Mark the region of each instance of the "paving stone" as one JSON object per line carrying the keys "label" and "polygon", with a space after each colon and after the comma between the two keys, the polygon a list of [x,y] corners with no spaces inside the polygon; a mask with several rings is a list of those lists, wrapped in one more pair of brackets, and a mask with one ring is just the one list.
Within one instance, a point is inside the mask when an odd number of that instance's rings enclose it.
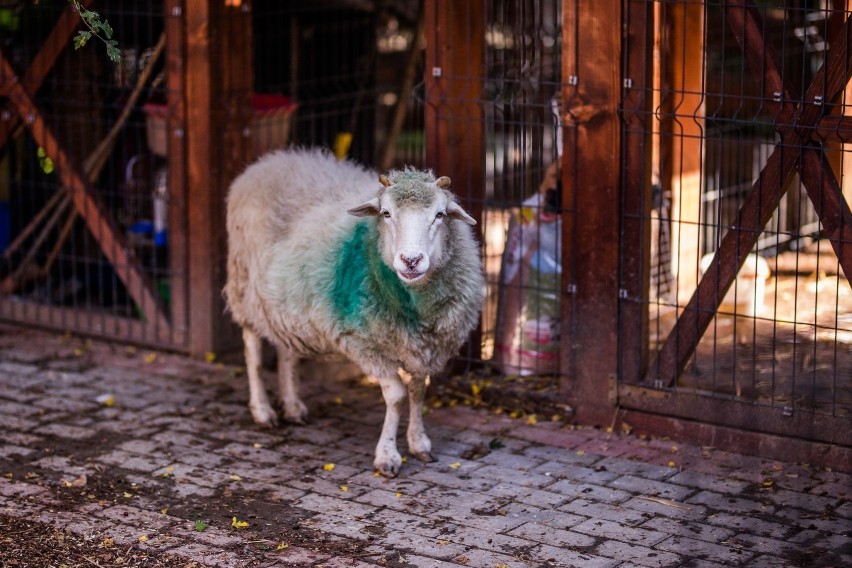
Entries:
{"label": "paving stone", "polygon": [[538,522],[528,522],[508,532],[511,535],[540,543],[554,546],[565,549],[579,550],[591,548],[596,544],[597,540],[591,536],[568,530],[557,529]]}
{"label": "paving stone", "polygon": [[678,472],[670,467],[623,459],[616,457],[606,457],[595,463],[595,469],[612,473],[635,476],[653,480],[663,480],[671,477]]}
{"label": "paving stone", "polygon": [[722,511],[746,513],[770,513],[774,511],[775,507],[770,505],[766,505],[759,501],[741,498],[730,495],[716,493],[708,491],[702,491],[697,494],[689,498],[686,502],[690,504],[699,504],[713,510]]}
{"label": "paving stone", "polygon": [[537,557],[544,560],[552,563],[547,565],[553,565],[563,568],[611,568],[615,566],[623,567],[622,560],[615,560],[587,552],[580,552],[549,545],[543,545],[536,550]]}
{"label": "paving stone", "polygon": [[657,481],[630,475],[625,475],[607,483],[608,486],[618,489],[647,496],[658,497],[664,499],[676,501],[682,501],[695,492],[694,489],[665,482]]}
{"label": "paving stone", "polygon": [[698,472],[690,471],[680,471],[668,479],[668,482],[693,488],[707,490],[719,493],[736,494],[741,493],[749,484],[745,481],[716,476]]}
{"label": "paving stone", "polygon": [[683,556],[669,552],[665,552],[644,546],[613,540],[608,540],[600,544],[595,550],[595,554],[620,560],[625,560],[641,566],[654,567],[671,567],[680,566],[684,560]]}
{"label": "paving stone", "polygon": [[736,566],[751,566],[750,561],[755,557],[753,553],[736,544],[717,544],[686,537],[673,536],[655,546],[656,549],[694,558]]}
{"label": "paving stone", "polygon": [[548,461],[530,471],[551,476],[557,480],[563,480],[594,483],[600,485],[605,485],[609,482],[621,476],[621,473],[610,472],[603,469],[598,469],[597,465],[590,467],[565,463],[556,461]]}
{"label": "paving stone", "polygon": [[501,483],[485,492],[486,494],[501,498],[514,500],[541,508],[555,508],[570,501],[571,497],[554,492],[506,483]]}
{"label": "paving stone", "polygon": [[633,495],[629,492],[593,484],[591,483],[578,483],[566,480],[561,480],[548,487],[549,491],[556,492],[571,498],[580,498],[613,504],[617,504],[622,503],[630,499]]}
{"label": "paving stone", "polygon": [[576,499],[560,507],[560,510],[575,514],[577,517],[588,518],[593,518],[609,520],[625,523],[628,526],[635,526],[640,524],[652,515],[618,505],[613,505],[605,503],[594,502],[583,499]]}
{"label": "paving stone", "polygon": [[590,519],[571,528],[572,531],[596,537],[600,537],[609,540],[614,540],[647,546],[652,546],[660,542],[669,536],[669,534],[658,531],[632,527],[626,527],[621,524],[616,522],[596,519]]}
{"label": "paving stone", "polygon": [[784,523],[769,521],[764,519],[722,512],[717,512],[710,515],[706,518],[706,523],[735,531],[747,531],[762,536],[766,536],[780,539],[790,534],[793,528],[789,523]]}
{"label": "paving stone", "polygon": [[717,526],[695,522],[676,520],[664,517],[655,517],[640,525],[640,528],[650,529],[669,534],[694,538],[710,542],[719,543],[733,536],[734,530],[730,530],[721,526]]}

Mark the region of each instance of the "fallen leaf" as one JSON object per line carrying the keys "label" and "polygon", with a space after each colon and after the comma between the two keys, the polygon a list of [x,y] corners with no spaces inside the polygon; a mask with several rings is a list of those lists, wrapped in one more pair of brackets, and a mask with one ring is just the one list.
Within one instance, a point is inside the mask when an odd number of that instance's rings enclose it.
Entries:
{"label": "fallen leaf", "polygon": [[341,491],[344,492],[348,492],[349,489],[348,486],[344,485],[341,485],[340,488]]}
{"label": "fallen leaf", "polygon": [[106,548],[110,548],[114,546],[114,540],[115,539],[107,537],[109,538],[104,538],[102,541],[102,545]]}
{"label": "fallen leaf", "polygon": [[529,415],[527,418],[527,424],[531,425],[535,425],[538,421],[536,415],[532,414],[534,415]]}
{"label": "fallen leaf", "polygon": [[[194,526],[194,530],[198,532],[202,532],[206,530],[209,526],[209,524],[204,521],[200,519],[199,519],[195,521]],[[236,519],[234,516],[234,521],[235,523]]]}
{"label": "fallen leaf", "polygon": [[449,463],[449,467],[454,470],[456,470],[460,468],[461,467],[461,463],[459,462],[455,462],[450,464]]}
{"label": "fallen leaf", "polygon": [[482,390],[482,386],[475,384],[471,384],[471,391],[474,396],[478,396]]}
{"label": "fallen leaf", "polygon": [[106,407],[113,407],[115,403],[115,396],[112,394],[102,394],[95,398],[95,401],[102,405]]}
{"label": "fallen leaf", "polygon": [[579,450],[575,453],[579,456],[584,456],[585,454],[585,450],[581,450],[583,449]]}
{"label": "fallen leaf", "polygon": [[82,487],[86,486],[87,482],[87,477],[85,474],[81,474],[79,477],[72,481],[63,480],[63,487]]}
{"label": "fallen leaf", "polygon": [[253,446],[255,449],[259,449],[264,447],[263,444],[259,443],[254,443]]}
{"label": "fallen leaf", "polygon": [[489,448],[493,450],[500,449],[504,447],[505,447],[505,445],[500,439],[496,438],[493,438],[489,443]]}
{"label": "fallen leaf", "polygon": [[162,507],[164,508],[160,509],[160,513],[163,515],[167,515],[169,510],[169,508],[167,507]]}
{"label": "fallen leaf", "polygon": [[144,362],[147,364],[153,363],[157,358],[157,354],[153,352],[149,352],[151,353],[146,354],[144,358]]}
{"label": "fallen leaf", "polygon": [[211,363],[215,362],[217,357],[215,352],[214,352],[209,351],[205,352],[205,359],[207,363]]}
{"label": "fallen leaf", "polygon": [[234,474],[233,474],[232,473],[229,477],[230,480],[233,481],[239,481],[243,479],[238,475]]}
{"label": "fallen leaf", "polygon": [[396,492],[395,495],[396,498],[398,498],[402,496],[402,493],[400,492]]}
{"label": "fallen leaf", "polygon": [[281,550],[285,549],[289,547],[289,544],[282,542],[276,546],[276,550]]}
{"label": "fallen leaf", "polygon": [[4,473],[4,477],[8,479],[12,479],[14,476],[14,474],[10,472],[6,473]]}
{"label": "fallen leaf", "polygon": [[231,526],[235,528],[244,528],[249,526],[249,523],[245,521],[240,521],[234,516],[232,520]]}
{"label": "fallen leaf", "polygon": [[139,542],[145,542],[149,540],[149,537],[145,535],[143,535],[138,537]]}
{"label": "fallen leaf", "polygon": [[328,463],[324,465],[323,468],[325,471],[333,471],[335,467],[335,464],[331,463]]}
{"label": "fallen leaf", "polygon": [[674,468],[676,467],[676,463],[672,460],[670,460],[667,465],[668,465],[669,468]]}
{"label": "fallen leaf", "polygon": [[132,493],[128,492],[124,492],[123,495],[124,498],[131,498],[135,496]]}
{"label": "fallen leaf", "polygon": [[334,403],[339,405],[343,404],[343,400],[340,396],[336,397],[335,396]]}

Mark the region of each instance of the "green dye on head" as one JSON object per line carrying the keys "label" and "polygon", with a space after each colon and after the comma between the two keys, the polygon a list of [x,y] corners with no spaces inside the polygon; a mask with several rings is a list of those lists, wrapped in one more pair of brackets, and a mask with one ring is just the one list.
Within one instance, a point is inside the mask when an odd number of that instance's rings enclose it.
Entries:
{"label": "green dye on head", "polygon": [[419,320],[416,298],[412,291],[406,288],[392,269],[381,260],[378,248],[378,234],[368,226],[371,221],[357,223],[349,238],[341,244],[336,256],[334,278],[330,291],[330,297],[335,315],[347,325],[356,329],[360,329],[366,326],[368,319],[387,322],[394,325],[402,324],[408,327],[415,327]]}

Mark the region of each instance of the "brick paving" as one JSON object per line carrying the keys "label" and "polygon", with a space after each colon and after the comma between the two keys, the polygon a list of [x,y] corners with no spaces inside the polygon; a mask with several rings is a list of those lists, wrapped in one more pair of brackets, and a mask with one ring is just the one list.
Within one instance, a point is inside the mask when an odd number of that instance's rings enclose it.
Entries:
{"label": "brick paving", "polygon": [[160,552],[205,566],[301,566],[358,567],[377,566],[576,567],[852,566],[852,475],[670,442],[622,435],[465,407],[431,406],[426,419],[437,463],[425,464],[407,459],[398,478],[390,480],[375,476],[371,464],[384,409],[378,388],[339,368],[313,366],[308,375],[327,375],[325,380],[305,379],[306,401],[312,413],[310,425],[263,430],[250,422],[244,373],[236,366],[200,362],[179,356],[0,325],[0,513],[145,551]]}

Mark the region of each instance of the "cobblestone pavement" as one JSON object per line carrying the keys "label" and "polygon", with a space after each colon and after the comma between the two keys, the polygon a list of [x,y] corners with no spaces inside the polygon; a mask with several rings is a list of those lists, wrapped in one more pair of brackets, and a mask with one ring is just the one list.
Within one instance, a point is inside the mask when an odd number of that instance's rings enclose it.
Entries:
{"label": "cobblestone pavement", "polygon": [[[780,566],[852,566],[850,475],[727,453],[719,448],[704,448],[568,426],[539,417],[512,418],[483,409],[431,405],[426,421],[438,462],[427,464],[408,459],[397,479],[377,478],[370,463],[384,411],[379,389],[357,377],[305,381],[311,424],[263,430],[251,423],[244,375],[238,367],[0,325],[0,514],[9,521],[42,523],[115,549],[169,557],[176,566],[473,566],[477,567]],[[340,370],[314,368],[309,374],[341,375]],[[105,565],[109,555],[87,559],[88,565]]]}

